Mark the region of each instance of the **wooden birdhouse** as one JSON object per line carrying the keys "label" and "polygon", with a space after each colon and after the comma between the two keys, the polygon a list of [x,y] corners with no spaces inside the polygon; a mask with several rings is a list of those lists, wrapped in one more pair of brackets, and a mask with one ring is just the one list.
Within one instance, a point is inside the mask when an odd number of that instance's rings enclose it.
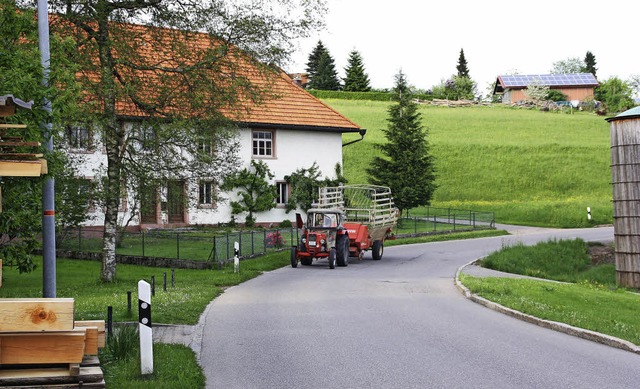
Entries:
{"label": "wooden birdhouse", "polygon": [[40,142],[26,141],[19,131],[28,128],[25,124],[6,123],[3,118],[15,114],[17,108],[27,109],[31,109],[34,101],[25,102],[10,95],[0,96],[0,177],[12,176],[29,177],[36,177],[47,173],[47,164],[41,153],[39,152]]}

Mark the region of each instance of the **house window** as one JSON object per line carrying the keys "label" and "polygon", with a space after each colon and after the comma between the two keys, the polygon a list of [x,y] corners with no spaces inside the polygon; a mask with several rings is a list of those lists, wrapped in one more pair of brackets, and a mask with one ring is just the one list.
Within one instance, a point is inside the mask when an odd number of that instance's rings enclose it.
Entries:
{"label": "house window", "polygon": [[88,127],[84,125],[68,125],[65,130],[68,143],[70,148],[80,150],[90,150],[92,147],[92,135]]}
{"label": "house window", "polygon": [[280,181],[282,182],[276,182],[277,196],[277,205],[285,205],[288,201],[288,186],[286,182],[284,181]]}
{"label": "house window", "polygon": [[199,155],[205,157],[209,157],[213,156],[213,149],[214,151],[213,145],[210,139],[199,139],[198,142],[198,147],[197,151]]}
{"label": "house window", "polygon": [[146,125],[142,125],[140,129],[140,139],[141,147],[145,150],[150,150],[154,148],[154,144],[156,141],[156,136],[155,129],[151,126]]}
{"label": "house window", "polygon": [[274,155],[273,141],[274,137],[274,133],[271,131],[252,131],[252,153],[253,157],[273,157]]}
{"label": "house window", "polygon": [[213,206],[213,188],[214,190],[213,182],[209,181],[201,181],[199,184],[199,205],[209,206]]}

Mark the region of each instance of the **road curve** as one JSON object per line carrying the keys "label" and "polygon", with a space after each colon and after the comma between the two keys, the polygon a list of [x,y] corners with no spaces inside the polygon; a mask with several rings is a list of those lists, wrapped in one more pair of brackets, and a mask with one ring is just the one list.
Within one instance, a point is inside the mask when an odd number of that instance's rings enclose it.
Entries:
{"label": "road curve", "polygon": [[211,303],[204,318],[200,358],[207,380],[207,388],[505,388],[637,388],[640,375],[640,356],[635,354],[536,326],[493,311],[465,299],[452,282],[456,271],[460,266],[516,241],[532,244],[541,240],[581,237],[586,240],[611,241],[614,235],[612,227],[578,230],[517,229],[512,236],[388,247],[381,261],[353,261],[348,267],[330,270],[324,261],[313,266],[285,267],[231,288]]}

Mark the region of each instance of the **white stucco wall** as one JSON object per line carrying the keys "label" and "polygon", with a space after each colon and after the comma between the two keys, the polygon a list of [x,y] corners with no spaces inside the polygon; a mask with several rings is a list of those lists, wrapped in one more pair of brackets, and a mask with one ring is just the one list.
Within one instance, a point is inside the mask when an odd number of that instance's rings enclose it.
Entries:
{"label": "white stucco wall", "polygon": [[[269,167],[274,176],[272,183],[283,181],[285,176],[290,174],[301,168],[310,168],[315,161],[321,172],[321,177],[335,178],[335,165],[342,162],[342,133],[288,130],[274,130],[275,157],[271,158],[261,158]],[[210,224],[225,223],[231,220],[231,211],[228,199],[236,199],[235,193],[218,193],[219,197],[228,200],[219,202],[212,207],[201,207],[197,205],[199,181],[187,182],[187,192],[190,197],[187,224]],[[80,176],[91,178],[95,177],[101,165],[106,167],[106,156],[101,145],[96,144],[95,150],[90,153],[80,153],[76,154],[85,162],[80,166]],[[286,213],[284,207],[277,207],[269,211],[255,215],[257,223],[271,223],[275,225],[286,219],[295,221],[295,212]],[[249,166],[252,158],[252,131],[248,129],[241,129],[239,135],[240,145],[239,155],[242,161],[242,168]],[[104,220],[101,209],[96,209],[87,225],[104,225]],[[245,215],[236,216],[236,222],[244,222]],[[121,213],[120,218],[128,218],[130,208],[125,212]],[[130,225],[137,225],[138,221],[136,217]]]}

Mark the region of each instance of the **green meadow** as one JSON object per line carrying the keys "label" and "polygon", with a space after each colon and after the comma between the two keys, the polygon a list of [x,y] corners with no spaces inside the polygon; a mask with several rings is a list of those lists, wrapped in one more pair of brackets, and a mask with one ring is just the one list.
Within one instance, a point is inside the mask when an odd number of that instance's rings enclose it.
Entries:
{"label": "green meadow", "polygon": [[[613,223],[610,159],[609,125],[602,116],[582,112],[566,113],[512,108],[500,106],[486,106],[455,108],[421,105],[420,110],[432,152],[436,162],[438,188],[431,205],[437,207],[495,212],[496,223],[559,227],[584,227]],[[324,99],[324,102],[368,131],[364,140],[345,147],[343,151],[344,171],[349,183],[366,183],[368,178],[365,171],[372,157],[380,152],[374,146],[386,141],[382,130],[387,124],[387,102]],[[353,133],[344,136],[345,142],[357,138]],[[587,206],[591,208],[592,220],[587,219]]]}

